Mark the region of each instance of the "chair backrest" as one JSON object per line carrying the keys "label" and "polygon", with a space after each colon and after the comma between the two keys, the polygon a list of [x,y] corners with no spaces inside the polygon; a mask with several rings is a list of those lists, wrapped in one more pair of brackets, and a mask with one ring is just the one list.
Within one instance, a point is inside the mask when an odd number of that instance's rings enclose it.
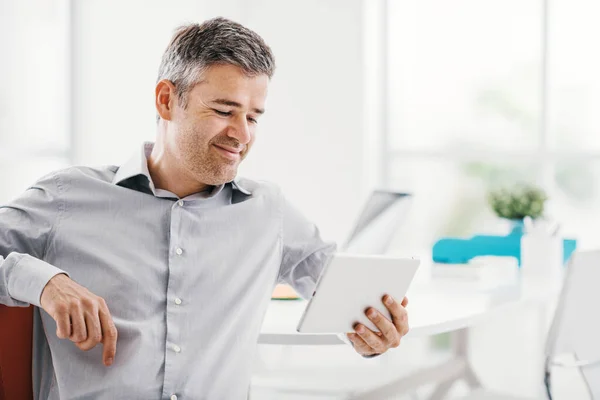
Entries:
{"label": "chair backrest", "polygon": [[565,354],[570,355],[579,361],[572,364],[574,368],[579,368],[582,376],[586,382],[592,399],[600,399],[600,321],[598,307],[600,303],[600,251],[587,251],[585,252],[576,252],[573,256],[566,271],[564,285],[558,303],[553,321],[549,332],[546,353],[549,360],[553,360]]}
{"label": "chair backrest", "polygon": [[33,306],[27,307],[7,307],[0,304],[0,400],[25,399],[23,400],[33,399],[32,370]]}

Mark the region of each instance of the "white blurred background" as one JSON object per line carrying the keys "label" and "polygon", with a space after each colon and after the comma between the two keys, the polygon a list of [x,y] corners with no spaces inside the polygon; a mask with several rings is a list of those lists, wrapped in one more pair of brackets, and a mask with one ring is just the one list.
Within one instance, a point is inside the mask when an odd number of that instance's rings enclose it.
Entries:
{"label": "white blurred background", "polygon": [[[600,3],[593,0],[289,0],[175,0],[0,0],[0,204],[9,201],[46,172],[72,164],[98,165],[123,163],[143,140],[153,140],[156,129],[153,93],[160,58],[176,26],[217,16],[229,17],[259,32],[276,54],[277,70],[271,85],[265,118],[261,118],[257,143],[241,171],[243,175],[277,182],[293,202],[318,224],[327,238],[342,240],[369,190],[378,186],[407,190],[415,195],[412,211],[394,239],[395,250],[420,253],[442,236],[464,236],[484,232],[500,232],[507,227],[488,208],[484,195],[491,188],[508,183],[531,182],[543,186],[549,194],[548,215],[558,220],[567,236],[578,239],[580,248],[600,246],[600,91],[600,53],[596,50],[600,29]],[[525,333],[514,333],[498,349],[484,345],[476,350],[481,375],[488,384],[528,393],[531,385],[520,376],[536,376],[527,363]],[[350,363],[358,368],[366,362],[321,349],[309,355],[290,352],[307,365],[319,364],[330,370]],[[429,356],[433,341],[408,341],[398,353],[414,364]],[[486,329],[484,335],[515,326],[527,333],[527,317],[518,316]],[[382,365],[368,360],[368,368],[377,374]],[[305,371],[308,386],[312,375]]]}

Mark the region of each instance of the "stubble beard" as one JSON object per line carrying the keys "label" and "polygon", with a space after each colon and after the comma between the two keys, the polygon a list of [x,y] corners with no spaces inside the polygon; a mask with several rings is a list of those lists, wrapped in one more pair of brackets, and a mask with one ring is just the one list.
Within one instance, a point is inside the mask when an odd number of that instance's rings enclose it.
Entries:
{"label": "stubble beard", "polygon": [[180,149],[184,156],[184,163],[191,176],[199,182],[209,185],[217,186],[231,181],[236,177],[238,166],[245,157],[248,149],[246,148],[241,152],[239,160],[235,161],[226,159],[219,154],[213,144],[219,144],[237,148],[241,147],[239,142],[222,134],[214,137],[208,142],[198,142],[197,138],[201,136],[196,133],[186,132],[187,133],[183,136],[187,138]]}
{"label": "stubble beard", "polygon": [[207,145],[210,147],[200,154],[191,154],[188,160],[189,164],[188,169],[198,181],[210,185],[217,186],[232,181],[236,176],[239,162],[229,162],[226,160],[222,159],[216,154],[212,154],[212,145]]}

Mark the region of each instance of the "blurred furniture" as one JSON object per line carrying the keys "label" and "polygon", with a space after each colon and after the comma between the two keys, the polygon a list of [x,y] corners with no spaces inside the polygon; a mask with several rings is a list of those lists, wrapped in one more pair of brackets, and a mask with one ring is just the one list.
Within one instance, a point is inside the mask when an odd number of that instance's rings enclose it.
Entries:
{"label": "blurred furniture", "polygon": [[32,348],[33,326],[33,306],[25,308],[21,307],[7,307],[0,304],[0,400],[24,400],[33,399],[32,380]]}
{"label": "blurred furniture", "polygon": [[[481,390],[476,390],[472,392],[469,396],[458,399],[456,400],[531,400],[529,399],[525,399],[520,397],[516,397],[493,393],[480,389]],[[578,399],[581,400],[583,399]]]}
{"label": "blurred furniture", "polygon": [[[519,265],[521,265],[521,242],[522,234],[517,234],[512,233],[503,236],[497,235],[476,235],[469,238],[440,238],[434,245],[432,249],[432,257],[435,262],[455,264],[466,263],[473,258],[481,255],[486,256],[492,255],[497,256],[512,257],[516,258]],[[563,245],[563,262],[566,263],[576,249],[577,243],[575,239],[562,239]]]}
{"label": "blurred furniture", "polygon": [[[544,380],[548,399],[552,399],[552,373],[559,373],[564,368],[577,370],[587,388],[589,399],[600,400],[600,326],[595,309],[600,302],[600,251],[591,251],[587,252],[576,252],[567,269],[564,283],[548,335],[547,341]],[[488,399],[501,400],[510,400],[515,398],[479,392],[467,397],[462,400]]]}
{"label": "blurred furniture", "polygon": [[[563,368],[574,368],[579,370],[588,387],[589,393],[592,399],[600,399],[600,326],[595,309],[600,302],[600,251],[577,252],[568,268],[563,288],[551,328],[548,337],[546,353],[546,375],[550,392],[550,375],[553,370]],[[565,355],[575,360],[565,359]]]}
{"label": "blurred furniture", "polygon": [[[454,344],[454,357],[442,365],[419,371],[409,376],[365,393],[352,394],[354,399],[369,399],[386,398],[391,395],[410,391],[429,382],[439,384],[430,399],[442,399],[455,381],[463,378],[474,391],[469,399],[511,399],[482,391],[480,383],[470,366],[467,351],[470,327],[487,318],[493,318],[497,312],[521,308],[525,305],[539,305],[541,311],[546,312],[545,305],[557,295],[559,289],[555,287],[534,287],[526,288],[516,285],[500,285],[496,288],[482,290],[477,283],[463,283],[446,279],[434,279],[428,282],[416,283],[408,292],[411,330],[407,336],[425,336],[448,332],[452,333]],[[600,325],[592,312],[600,301],[600,252],[577,252],[568,268],[564,286],[547,341],[547,376],[556,368],[578,368],[586,380],[592,398],[600,400]],[[0,400],[33,399],[31,362],[32,358],[33,307],[23,308],[11,308],[0,305],[0,393]],[[344,344],[337,335],[309,335],[295,333],[295,327],[306,305],[306,301],[271,301],[259,340],[259,344],[292,345],[335,345]],[[576,361],[564,361],[562,354],[572,353]]]}
{"label": "blurred furniture", "polygon": [[[408,393],[424,385],[433,383],[437,385],[433,393],[429,398],[433,400],[444,398],[456,380],[464,380],[472,390],[478,390],[481,385],[469,362],[467,351],[469,340],[469,328],[487,318],[492,318],[498,313],[513,309],[517,311],[528,305],[539,307],[540,316],[547,314],[548,298],[558,294],[559,287],[546,288],[542,287],[525,290],[515,282],[511,284],[500,284],[496,287],[484,289],[476,282],[464,282],[452,279],[432,279],[427,282],[414,283],[408,293],[410,330],[407,337],[428,336],[443,333],[451,333],[453,344],[453,357],[443,364],[420,370],[408,376],[365,392],[349,393],[350,399],[385,399],[401,393]],[[298,301],[271,301],[263,326],[259,340],[259,344],[286,345],[329,345],[344,344],[335,334],[319,334],[309,335],[296,333],[296,325],[306,305],[304,300]],[[280,381],[277,386],[265,386],[254,380],[255,388],[290,391],[284,386],[295,384],[290,381]],[[315,394],[313,389],[305,392],[298,387],[295,393]]]}

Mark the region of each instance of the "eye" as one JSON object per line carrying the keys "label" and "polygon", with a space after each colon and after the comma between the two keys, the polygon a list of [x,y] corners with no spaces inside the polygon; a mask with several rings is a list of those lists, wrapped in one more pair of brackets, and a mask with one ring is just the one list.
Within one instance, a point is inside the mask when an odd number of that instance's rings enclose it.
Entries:
{"label": "eye", "polygon": [[257,124],[258,122],[255,118],[249,117],[248,116],[248,121],[249,121],[253,124]]}
{"label": "eye", "polygon": [[216,113],[221,116],[230,116],[231,114],[231,112],[227,112],[221,111],[214,109],[215,113]]}

